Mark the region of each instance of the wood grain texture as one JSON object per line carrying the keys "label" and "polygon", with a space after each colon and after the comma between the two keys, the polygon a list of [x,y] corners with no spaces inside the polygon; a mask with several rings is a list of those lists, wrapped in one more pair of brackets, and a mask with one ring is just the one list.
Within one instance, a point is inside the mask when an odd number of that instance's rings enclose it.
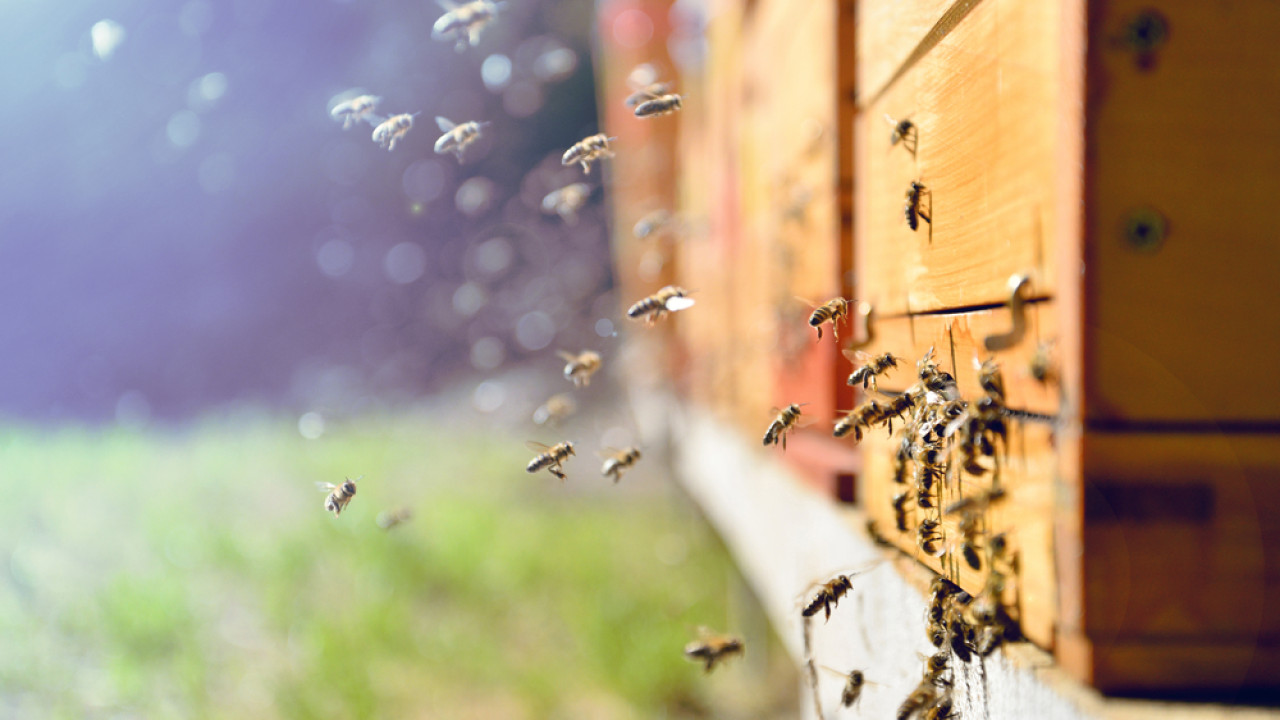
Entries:
{"label": "wood grain texture", "polygon": [[[1058,112],[1067,101],[1058,91],[1059,56],[1058,9],[1055,4],[985,0],[859,116],[856,132],[858,157],[855,267],[859,299],[871,302],[883,316],[1008,302],[1007,279],[1016,272],[1032,275],[1032,296],[1053,296],[1057,280],[1055,255],[1056,207],[1055,177],[1061,170],[1054,146]],[[929,192],[923,200],[934,220],[911,231],[904,217],[904,193],[912,180],[923,182]],[[918,139],[915,156],[900,143],[891,147],[887,116],[910,119],[917,127]]]}
{"label": "wood grain texture", "polygon": [[[1087,328],[1086,406],[1089,420],[1140,423],[1216,420],[1271,424],[1280,419],[1280,374],[1266,369],[1280,352],[1280,303],[1275,302],[1280,255],[1271,212],[1280,193],[1280,125],[1274,121],[1280,90],[1280,5],[1273,3],[1236,4],[1173,0],[1157,4],[1169,27],[1167,41],[1154,53],[1149,69],[1139,67],[1131,50],[1120,40],[1128,23],[1151,3],[1121,0],[1096,5],[1090,18],[1087,144]],[[1159,245],[1141,250],[1126,239],[1126,223],[1139,208],[1149,208],[1166,217],[1168,234]]]}
{"label": "wood grain texture", "polygon": [[879,93],[889,82],[942,17],[955,0],[858,0],[857,5],[857,84],[859,98],[870,98]]}

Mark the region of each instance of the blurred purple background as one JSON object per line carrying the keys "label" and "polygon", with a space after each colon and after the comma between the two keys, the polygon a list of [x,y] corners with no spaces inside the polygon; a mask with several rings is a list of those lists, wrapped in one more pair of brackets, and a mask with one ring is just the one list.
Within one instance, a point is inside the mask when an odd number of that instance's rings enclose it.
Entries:
{"label": "blurred purple background", "polygon": [[[9,107],[0,117],[0,304],[6,311],[0,326],[0,414],[35,420],[175,419],[240,402],[351,411],[429,392],[468,372],[488,372],[530,353],[599,345],[615,315],[600,187],[575,225],[541,214],[542,195],[583,176],[558,164],[562,150],[597,128],[589,55],[591,0],[512,1],[478,44],[461,54],[429,36],[441,8],[426,0],[287,3],[282,0],[76,1],[11,0],[0,5],[0,79]],[[382,97],[384,113],[422,112],[415,127],[391,154],[372,143],[368,124],[345,131],[327,115],[333,97],[354,87]],[[434,154],[435,116],[494,123],[461,162]]]}

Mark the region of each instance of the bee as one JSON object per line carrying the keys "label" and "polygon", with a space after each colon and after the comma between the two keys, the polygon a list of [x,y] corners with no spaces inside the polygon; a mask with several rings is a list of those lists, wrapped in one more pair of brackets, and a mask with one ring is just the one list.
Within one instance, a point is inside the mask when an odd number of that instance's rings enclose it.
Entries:
{"label": "bee", "polygon": [[344,131],[361,121],[365,121],[376,125],[382,119],[373,112],[382,99],[380,96],[367,95],[361,95],[336,105],[330,112],[332,118],[336,120],[342,120]]}
{"label": "bee", "polygon": [[1056,373],[1052,364],[1052,341],[1039,343],[1029,364],[1029,370],[1032,377],[1037,381],[1043,384],[1047,384],[1056,380]]}
{"label": "bee", "polygon": [[866,680],[863,671],[855,670],[845,673],[824,665],[818,666],[832,674],[845,679],[845,683],[841,695],[841,706],[847,708],[852,707],[859,700],[865,685],[874,684]]}
{"label": "bee", "polygon": [[473,0],[460,4],[447,0],[437,0],[446,11],[434,24],[432,30],[432,39],[443,40],[454,40],[456,52],[463,52],[469,45],[474,47],[478,44],[481,31],[496,18],[499,10],[505,6],[505,2],[495,2],[491,0]]}
{"label": "bee", "polygon": [[658,69],[651,64],[645,63],[633,69],[628,75],[627,82],[634,92],[625,99],[626,107],[633,108],[650,99],[662,96],[671,93],[672,87],[670,83],[657,81]]}
{"label": "bee", "polygon": [[934,348],[930,347],[921,360],[917,362],[917,373],[920,385],[926,391],[950,397],[955,395],[956,381],[951,374],[941,370],[933,360]]}
{"label": "bee", "polygon": [[357,492],[356,483],[364,477],[360,476],[354,479],[347,477],[343,483],[339,485],[323,482],[316,482],[317,487],[321,490],[329,493],[325,500],[324,507],[326,511],[332,512],[335,518],[345,509]]}
{"label": "bee", "polygon": [[835,423],[833,435],[838,438],[844,437],[850,433],[854,433],[855,442],[860,442],[863,436],[863,430],[869,427],[876,422],[883,412],[882,406],[876,400],[870,400],[849,412],[842,418]]}
{"label": "bee", "polygon": [[601,158],[613,158],[614,154],[609,146],[610,142],[617,140],[617,137],[609,137],[602,133],[584,138],[564,152],[562,158],[562,165],[567,166],[580,163],[585,174],[589,174],[591,169],[591,162]]}
{"label": "bee", "polygon": [[546,424],[557,425],[570,416],[576,411],[576,406],[572,398],[562,393],[550,397],[538,408],[533,412],[533,421],[540,425]]}
{"label": "bee", "polygon": [[840,599],[852,589],[851,581],[848,575],[841,574],[821,585],[802,612],[803,617],[813,617],[821,608],[825,613],[825,619],[829,620],[832,607],[837,605]]}
{"label": "bee", "polygon": [[907,720],[934,703],[938,696],[937,688],[933,683],[921,682],[899,707],[896,716],[896,720]]}
{"label": "bee", "polygon": [[412,511],[408,508],[398,508],[400,509],[384,511],[378,514],[376,521],[378,527],[384,530],[389,530],[412,519]]}
{"label": "bee", "polygon": [[577,355],[563,351],[556,353],[567,362],[563,371],[565,379],[572,381],[575,387],[583,387],[588,386],[592,375],[602,367],[602,357],[594,351],[587,350]]}
{"label": "bee", "polygon": [[923,219],[931,224],[930,214],[921,207],[921,195],[929,195],[929,191],[920,182],[912,180],[905,194],[906,201],[904,207],[904,212],[909,228],[915,232],[918,228],[918,220]]}
{"label": "bee", "polygon": [[[968,663],[972,657],[971,648],[975,641],[973,628],[964,620],[964,609],[969,599],[967,594],[963,596],[953,596],[947,606],[942,624],[946,632],[946,641],[952,653],[963,662]],[[962,597],[967,602],[961,602]]]}
{"label": "bee", "polygon": [[740,655],[744,652],[744,644],[740,639],[732,636],[716,634],[704,628],[699,628],[699,639],[687,644],[684,649],[684,655],[690,660],[704,662],[704,672],[710,673],[719,662],[731,656]]}
{"label": "bee", "polygon": [[656,117],[673,113],[681,109],[682,105],[682,96],[674,93],[665,93],[644,101],[635,106],[634,113],[637,118]]}
{"label": "bee", "polygon": [[981,558],[977,551],[978,539],[978,528],[979,518],[976,512],[968,511],[963,514],[958,525],[958,531],[960,535],[960,552],[967,565],[976,571],[981,569]]}
{"label": "bee", "polygon": [[881,412],[876,422],[886,424],[890,435],[893,431],[893,421],[900,418],[916,406],[917,397],[911,393],[904,392],[881,404]]}
{"label": "bee", "polygon": [[372,133],[372,140],[389,151],[394,150],[395,145],[404,137],[413,126],[414,118],[420,113],[404,113],[389,117],[375,127]]}
{"label": "bee", "polygon": [[472,121],[456,124],[448,119],[437,115],[436,122],[442,134],[437,140],[434,146],[435,153],[440,154],[452,152],[460,162],[465,148],[480,138],[483,127],[488,127],[492,123]]}
{"label": "bee", "polygon": [[897,529],[901,532],[905,532],[909,530],[907,519],[907,504],[911,498],[910,493],[906,492],[901,492],[894,495],[891,502],[894,511],[895,523]]}
{"label": "bee", "polygon": [[807,403],[798,404],[793,403],[782,409],[772,408],[770,412],[776,416],[768,427],[763,438],[763,446],[778,444],[786,451],[786,435],[792,428],[796,427],[801,417],[801,407]]}
{"label": "bee", "polygon": [[831,323],[834,336],[838,342],[838,323],[849,314],[849,301],[841,297],[836,297],[819,306],[814,308],[807,323],[817,331],[818,340],[820,341],[822,336],[822,325],[827,322]]}
{"label": "bee", "polygon": [[576,224],[578,211],[585,205],[592,191],[592,187],[584,183],[574,183],[555,190],[545,195],[542,201],[542,211],[547,214],[557,213],[566,223],[571,225]]}
{"label": "bee", "polygon": [[672,223],[673,219],[668,211],[661,209],[650,212],[643,216],[633,227],[633,234],[636,239],[644,240],[662,231]]}
{"label": "bee", "polygon": [[953,704],[951,696],[949,692],[940,695],[925,712],[923,716],[923,720],[950,720],[960,717],[953,710]]}
{"label": "bee", "polygon": [[916,466],[914,479],[917,493],[917,505],[922,508],[931,508],[935,507],[933,496],[934,487],[941,481],[944,473],[944,467],[941,461],[941,451],[936,448],[926,446],[915,449]]}
{"label": "bee", "polygon": [[629,447],[622,450],[607,448],[603,451],[597,453],[604,461],[601,472],[604,477],[611,478],[615,484],[619,482],[623,473],[632,467],[641,457],[641,451],[635,447]]}
{"label": "bee", "polygon": [[944,652],[939,652],[927,657],[923,677],[923,681],[938,687],[946,686],[950,683],[944,676],[949,663],[949,656]]}
{"label": "bee", "polygon": [[1003,378],[998,365],[993,357],[979,364],[975,357],[974,363],[978,373],[979,384],[987,395],[996,401],[1003,402],[1005,397]]}
{"label": "bee", "polygon": [[893,475],[892,479],[895,484],[906,484],[908,479],[907,476],[908,467],[907,463],[912,460],[912,451],[913,445],[909,434],[904,433],[897,449],[894,454],[892,463]]}
{"label": "bee", "polygon": [[682,310],[694,305],[694,300],[688,297],[688,290],[675,286],[667,286],[662,288],[654,294],[638,301],[629,308],[627,312],[628,317],[632,319],[645,319],[647,325],[651,325],[667,313]]}
{"label": "bee", "polygon": [[567,478],[561,465],[571,456],[576,455],[573,443],[568,441],[551,446],[529,440],[525,445],[530,450],[540,453],[528,463],[526,469],[528,473],[535,473],[545,468],[553,475],[563,481]]}
{"label": "bee", "polygon": [[943,538],[939,522],[931,519],[926,519],[921,522],[917,528],[917,542],[919,549],[927,555],[936,556],[941,555],[942,551],[940,544]]}
{"label": "bee", "polygon": [[868,388],[875,389],[877,377],[897,367],[899,358],[887,352],[877,356],[872,356],[864,352],[846,350],[845,354],[847,358],[856,363],[862,363],[850,375],[847,380],[847,385],[854,386],[861,384],[864,389]]}
{"label": "bee", "polygon": [[895,146],[900,142],[914,155],[916,151],[916,146],[918,138],[918,131],[914,123],[910,120],[906,118],[900,120],[896,120],[886,113],[884,116],[886,120],[893,128],[890,137],[890,142],[891,146]]}

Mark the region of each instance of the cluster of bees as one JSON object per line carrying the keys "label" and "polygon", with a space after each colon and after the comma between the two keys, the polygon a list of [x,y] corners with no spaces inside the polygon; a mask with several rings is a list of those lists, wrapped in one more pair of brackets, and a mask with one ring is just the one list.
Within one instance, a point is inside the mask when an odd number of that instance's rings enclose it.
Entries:
{"label": "cluster of bees", "polygon": [[[915,363],[915,381],[903,391],[882,390],[879,383],[906,362],[890,352],[876,355],[844,350],[854,367],[846,382],[872,396],[834,421],[833,436],[860,441],[876,427],[884,427],[893,439],[892,480],[900,489],[889,499],[897,532],[914,534],[917,549],[926,556],[941,557],[945,574],[958,578],[960,565],[987,573],[981,592],[974,597],[945,576],[934,579],[926,619],[927,640],[939,651],[927,659],[921,682],[898,709],[897,720],[956,718],[951,693],[953,679],[948,670],[953,659],[966,663],[992,653],[1004,640],[1018,637],[1017,622],[1003,598],[1018,566],[1010,548],[1007,536],[987,531],[987,510],[1007,497],[1001,482],[1001,459],[1006,453],[1009,412],[1002,373],[994,359],[974,363],[981,394],[971,400],[962,399],[954,376],[938,367],[932,347]],[[802,610],[808,651],[808,622],[821,610],[829,619],[832,607],[852,588],[850,576],[841,574],[821,585]],[[763,438],[763,444],[786,446],[787,433],[805,424],[802,402],[774,412]],[[850,301],[838,297],[814,309],[808,321],[821,338],[823,324],[831,323],[833,332],[849,311]],[[844,673],[820,666],[847,679],[841,702],[847,707],[856,702],[867,680],[860,670]],[[954,518],[955,536],[948,539],[943,521]],[[944,504],[945,492],[954,487],[959,498]],[[867,526],[873,537],[887,545],[872,522]],[[810,679],[816,689],[815,663],[809,657]],[[1048,373],[1032,373],[1038,380]]]}
{"label": "cluster of bees", "polygon": [[[373,127],[372,141],[391,152],[409,134],[419,113],[378,114],[382,98],[366,94],[338,103],[329,113],[348,130],[364,121]],[[478,44],[483,30],[495,20],[505,3],[491,0],[470,0],[462,4],[439,0],[446,11],[433,26],[432,38],[453,43],[458,53]],[[659,81],[655,67],[644,63],[628,78],[634,92],[624,101],[637,118],[654,118],[680,111],[683,99],[668,82]],[[631,305],[625,314],[649,327],[667,315],[693,306],[695,301],[683,287],[667,286]],[[684,648],[685,656],[709,672],[725,659],[741,654],[745,646],[739,638],[699,628],[699,637]],[[490,122],[478,121],[455,122],[437,115],[436,122],[441,133],[434,145],[435,154],[453,154],[460,162],[467,148],[479,140]],[[557,189],[543,197],[542,210],[572,225],[592,194],[592,186],[579,181]],[[585,138],[568,148],[561,157],[562,166],[578,166],[589,176],[594,163],[616,156],[612,144],[618,139],[600,132]],[[526,464],[527,473],[546,471],[563,482],[567,478],[566,463],[578,453],[572,440],[551,445],[530,441],[525,445],[537,454]],[[597,351],[585,350],[579,353],[557,352],[566,363],[562,374],[576,389],[585,388],[605,363]],[[604,461],[600,474],[615,483],[642,458],[642,451],[635,446],[622,449],[605,448],[597,452]],[[534,412],[534,421],[540,425],[555,426],[576,412],[576,404],[568,393],[555,394]],[[319,483],[327,493],[325,508],[337,518],[356,495],[356,477],[338,485]],[[674,226],[670,213],[659,209],[637,223],[635,233],[638,238],[652,237]],[[412,519],[411,511],[404,509],[379,514],[378,525],[388,530]]]}

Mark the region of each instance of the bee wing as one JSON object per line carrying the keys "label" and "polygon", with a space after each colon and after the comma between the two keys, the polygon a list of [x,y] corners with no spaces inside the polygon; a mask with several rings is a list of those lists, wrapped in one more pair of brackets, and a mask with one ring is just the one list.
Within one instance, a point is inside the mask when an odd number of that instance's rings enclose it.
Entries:
{"label": "bee wing", "polygon": [[836,676],[847,679],[849,674],[850,673],[843,672],[822,664],[817,664],[817,667],[830,673]]}
{"label": "bee wing", "polygon": [[457,9],[459,5],[451,0],[436,0],[437,4],[443,9],[447,11],[452,11]]}
{"label": "bee wing", "polygon": [[816,309],[819,305],[813,302],[811,299],[800,296],[796,295],[798,296],[793,296],[795,300],[799,301],[803,303],[807,306],[812,309]]}
{"label": "bee wing", "polygon": [[602,459],[608,460],[611,459],[619,459],[626,454],[626,450],[620,450],[616,448],[607,446],[596,451],[596,455]]}
{"label": "bee wing", "polygon": [[536,441],[526,441],[525,446],[532,451],[541,453],[550,450],[550,446]]}
{"label": "bee wing", "polygon": [[367,113],[361,118],[376,128],[379,125],[386,121],[388,117],[372,113]]}
{"label": "bee wing", "polygon": [[562,350],[558,350],[556,354],[567,362],[572,362],[578,359],[577,355]]}
{"label": "bee wing", "polygon": [[449,132],[455,128],[457,125],[448,119],[437,115],[435,119],[438,126],[442,132]]}
{"label": "bee wing", "polygon": [[325,482],[315,482],[317,489],[323,492],[330,493],[338,487],[333,484]]}
{"label": "bee wing", "polygon": [[673,312],[689,308],[695,304],[694,298],[676,296],[668,299],[664,305],[667,310]]}

